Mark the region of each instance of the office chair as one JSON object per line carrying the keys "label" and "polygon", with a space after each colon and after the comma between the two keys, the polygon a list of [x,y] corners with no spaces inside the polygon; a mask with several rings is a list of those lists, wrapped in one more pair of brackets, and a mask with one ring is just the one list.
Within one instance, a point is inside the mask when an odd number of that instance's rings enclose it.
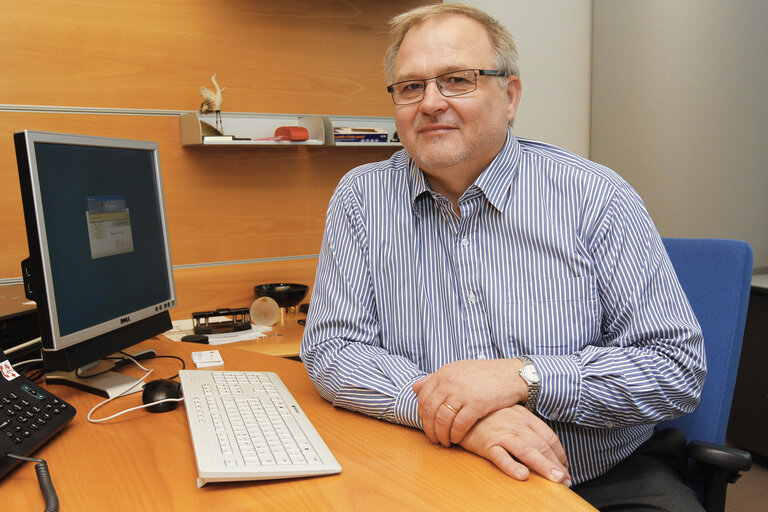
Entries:
{"label": "office chair", "polygon": [[723,446],[725,439],[734,388],[738,369],[752,276],[752,249],[748,243],[736,240],[664,238],[663,242],[683,289],[702,328],[706,352],[708,373],[703,388],[699,405],[694,412],[658,427],[672,427],[682,431],[688,441],[688,454],[691,465],[689,484],[700,493],[702,503],[708,512],[720,512],[724,510],[727,485],[736,481],[740,476],[739,472],[749,470],[751,466],[751,455],[745,451]]}

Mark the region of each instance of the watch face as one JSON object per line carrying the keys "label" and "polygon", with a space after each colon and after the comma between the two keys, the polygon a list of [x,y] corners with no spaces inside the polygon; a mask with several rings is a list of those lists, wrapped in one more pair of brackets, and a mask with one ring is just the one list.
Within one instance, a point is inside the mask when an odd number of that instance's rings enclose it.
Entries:
{"label": "watch face", "polygon": [[534,365],[530,363],[527,363],[522,366],[521,371],[522,376],[528,381],[538,383],[539,381],[539,375]]}

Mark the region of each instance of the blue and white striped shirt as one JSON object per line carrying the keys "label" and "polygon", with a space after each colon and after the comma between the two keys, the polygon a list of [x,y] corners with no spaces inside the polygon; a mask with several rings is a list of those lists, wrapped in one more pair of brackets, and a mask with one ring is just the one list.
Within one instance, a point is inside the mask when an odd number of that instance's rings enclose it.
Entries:
{"label": "blue and white striped shirt", "polygon": [[334,404],[393,422],[420,428],[416,396],[410,386],[418,379],[455,360],[531,356],[542,378],[537,412],[558,435],[567,453],[573,484],[596,478],[618,463],[651,436],[655,424],[695,409],[706,372],[702,334],[648,213],[636,192],[612,170],[550,145],[516,138],[510,132],[502,150],[459,200],[461,216],[456,216],[449,201],[435,192],[404,149],[387,160],[358,167],[344,176],[331,199],[301,355],[311,378],[323,397]]}

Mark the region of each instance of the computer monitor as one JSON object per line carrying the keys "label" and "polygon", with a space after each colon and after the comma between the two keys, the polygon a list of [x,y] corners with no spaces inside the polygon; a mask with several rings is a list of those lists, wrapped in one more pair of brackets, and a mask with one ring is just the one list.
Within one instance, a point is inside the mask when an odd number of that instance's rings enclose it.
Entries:
{"label": "computer monitor", "polygon": [[[100,360],[172,328],[168,309],[176,305],[175,292],[157,144],[153,142],[31,131],[23,131],[14,135],[30,258],[21,263],[26,296],[37,303],[41,337],[43,365],[48,383],[63,383],[106,396],[114,396],[136,380],[123,374],[92,369]],[[98,377],[79,378],[89,371]]]}

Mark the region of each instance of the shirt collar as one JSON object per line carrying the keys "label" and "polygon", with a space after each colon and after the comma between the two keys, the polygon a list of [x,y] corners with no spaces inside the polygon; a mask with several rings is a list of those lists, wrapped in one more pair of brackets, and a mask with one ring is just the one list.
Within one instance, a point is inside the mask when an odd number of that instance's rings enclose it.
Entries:
{"label": "shirt collar", "polygon": [[503,212],[510,196],[509,191],[513,180],[518,168],[521,156],[521,149],[518,141],[509,128],[507,137],[501,150],[487,168],[482,172],[473,185],[481,190],[491,204],[498,210]]}
{"label": "shirt collar", "polygon": [[409,179],[411,186],[410,185],[411,193],[411,200],[412,206],[415,206],[415,201],[422,195],[433,192],[425,175],[424,174],[412,158],[408,155],[406,162]]}
{"label": "shirt collar", "polygon": [[[520,161],[521,149],[518,141],[509,128],[508,133],[503,147],[491,163],[481,174],[466,193],[471,193],[473,187],[477,187],[495,208],[503,212],[509,196],[508,192]],[[415,201],[424,194],[433,192],[425,175],[409,155],[406,162],[408,169],[409,180],[411,184],[411,198],[412,206],[415,206]]]}

